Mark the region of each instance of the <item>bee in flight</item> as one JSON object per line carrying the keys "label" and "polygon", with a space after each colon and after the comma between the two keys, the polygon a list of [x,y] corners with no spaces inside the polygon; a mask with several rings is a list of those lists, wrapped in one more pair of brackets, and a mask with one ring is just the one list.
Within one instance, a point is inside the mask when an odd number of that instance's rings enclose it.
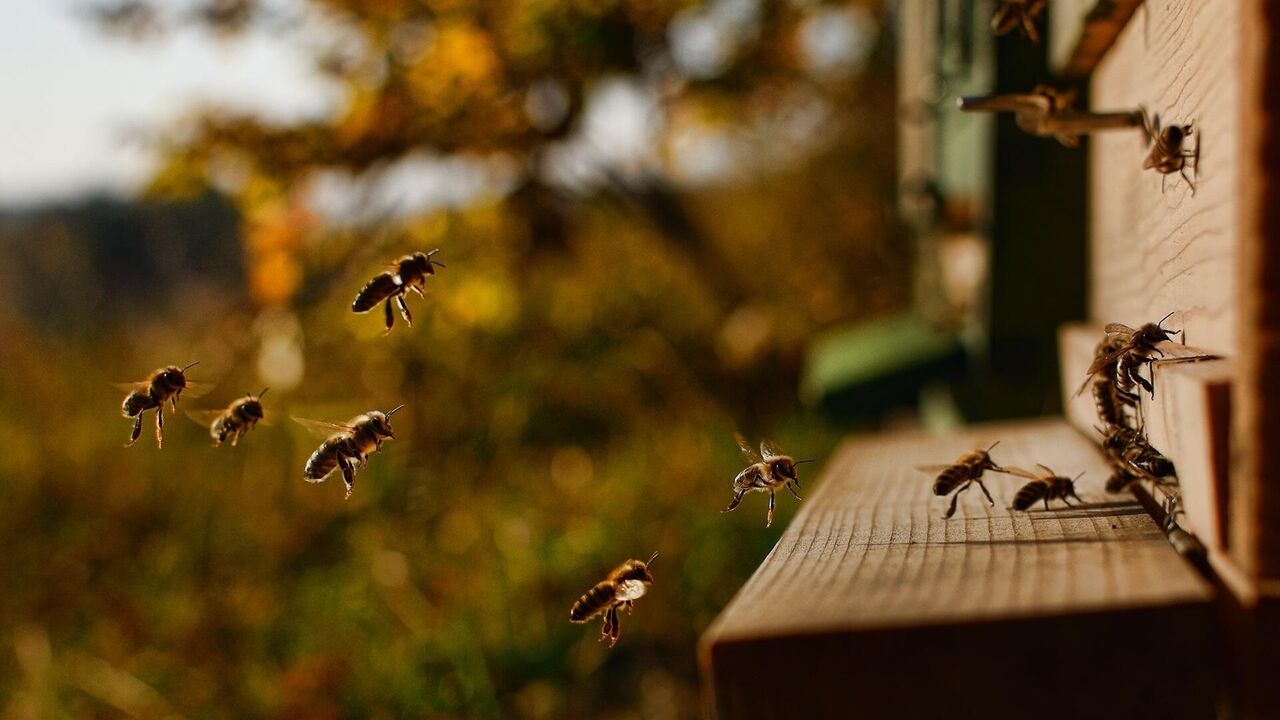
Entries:
{"label": "bee in flight", "polygon": [[[1173,315],[1172,311],[1157,323],[1146,323],[1136,330],[1122,323],[1109,323],[1104,329],[1108,351],[1103,351],[1101,344],[1086,374],[1086,379],[1074,395],[1080,395],[1097,373],[1107,370],[1108,376],[1113,377],[1121,389],[1131,388],[1135,384],[1139,385],[1154,397],[1153,383],[1141,376],[1138,368],[1153,361],[1155,355],[1164,356],[1165,352],[1158,347],[1158,343],[1171,340],[1171,334],[1180,334],[1181,330],[1167,330],[1162,327],[1163,322]],[[1107,368],[1114,364],[1113,370]]]}
{"label": "bee in flight", "polygon": [[596,615],[602,615],[603,623],[600,639],[610,638],[610,648],[615,645],[620,635],[618,609],[625,607],[629,613],[633,611],[634,601],[645,594],[648,586],[654,582],[649,567],[658,555],[655,551],[647,561],[628,560],[610,572],[606,579],[598,583],[576,601],[570,609],[570,622],[583,624]]}
{"label": "bee in flight", "polygon": [[990,504],[994,507],[994,500],[982,481],[985,471],[1008,472],[994,462],[989,453],[999,442],[998,440],[985,450],[977,449],[962,455],[952,465],[929,465],[917,466],[917,470],[929,473],[938,473],[933,486],[933,491],[936,496],[943,496],[953,493],[948,509],[943,517],[950,518],[956,511],[959,496],[974,483],[980,488]]}
{"label": "bee in flight", "polygon": [[405,301],[407,291],[412,291],[425,298],[423,291],[427,276],[434,275],[436,266],[443,268],[444,264],[433,259],[439,248],[426,253],[418,252],[404,256],[387,266],[394,269],[382,272],[369,281],[359,292],[352,305],[353,312],[365,313],[377,306],[380,302],[384,304],[385,328],[389,333],[394,323],[392,304],[394,300],[406,323],[412,327],[412,316]]}
{"label": "bee in flight", "polygon": [[153,408],[156,412],[156,438],[158,447],[162,447],[163,439],[163,418],[164,404],[170,401],[175,412],[181,392],[189,386],[185,372],[200,362],[196,361],[184,367],[170,366],[158,369],[151,373],[145,381],[124,384],[117,386],[129,391],[122,404],[122,416],[135,419],[133,429],[126,447],[133,445],[140,437],[142,426],[142,413]]}
{"label": "bee in flight", "polygon": [[1042,472],[1036,473],[1018,468],[1008,468],[1008,473],[1031,480],[1014,495],[1012,506],[1014,510],[1025,511],[1036,502],[1043,500],[1045,509],[1049,510],[1049,502],[1057,498],[1070,506],[1069,497],[1074,498],[1083,504],[1083,500],[1076,494],[1075,483],[1083,474],[1077,475],[1075,479],[1057,475],[1052,469],[1038,463],[1037,466]]}
{"label": "bee in flight", "polygon": [[1039,34],[1035,24],[1036,18],[1042,14],[1046,4],[1046,0],[1003,0],[994,13],[991,24],[996,35],[1003,35],[1015,29],[1020,29],[1024,36],[1034,43],[1039,43]]}
{"label": "bee in flight", "polygon": [[214,447],[218,447],[229,439],[232,446],[236,446],[240,438],[265,417],[261,399],[270,388],[265,388],[256,395],[250,394],[236,400],[223,410],[207,410],[190,412],[189,416],[197,422],[208,427],[211,436],[214,441]]}
{"label": "bee in flight", "polygon": [[323,443],[311,454],[304,467],[304,479],[313,483],[323,482],[334,470],[341,470],[346,489],[345,498],[349,498],[353,491],[357,467],[365,467],[369,455],[380,450],[385,439],[394,439],[394,433],[388,419],[405,405],[401,405],[385,413],[376,410],[361,414],[344,424],[298,418],[294,420],[314,431],[328,435]]}
{"label": "bee in flight", "polygon": [[1177,172],[1191,189],[1191,195],[1195,194],[1195,183],[1186,174],[1188,160],[1192,161],[1192,167],[1198,171],[1198,142],[1196,151],[1185,148],[1187,138],[1195,132],[1192,125],[1171,125],[1160,129],[1158,118],[1154,123],[1148,122],[1144,123],[1152,147],[1143,163],[1143,170],[1154,169],[1162,175],[1162,194],[1165,189],[1165,176]]}
{"label": "bee in flight", "polygon": [[735,438],[742,451],[752,463],[735,477],[733,484],[735,494],[729,505],[722,512],[730,512],[738,506],[746,493],[752,491],[769,491],[769,497],[766,528],[772,525],[774,516],[776,491],[785,486],[798,500],[804,499],[795,491],[800,485],[797,475],[797,465],[814,461],[810,459],[797,461],[782,452],[775,444],[768,440],[762,440],[758,454],[741,434],[735,434]]}

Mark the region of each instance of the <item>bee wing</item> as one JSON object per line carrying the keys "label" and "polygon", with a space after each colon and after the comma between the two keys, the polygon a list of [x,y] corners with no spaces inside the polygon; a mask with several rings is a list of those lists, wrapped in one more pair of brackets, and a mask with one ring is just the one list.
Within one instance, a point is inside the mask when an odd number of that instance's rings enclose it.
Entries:
{"label": "bee wing", "polygon": [[183,398],[197,399],[209,393],[214,387],[214,383],[198,382],[192,382],[188,381],[182,392]]}
{"label": "bee wing", "polygon": [[1087,375],[1091,376],[1117,360],[1122,355],[1130,351],[1133,347],[1129,344],[1126,344],[1114,350],[1101,356],[1096,356],[1087,371]]}
{"label": "bee wing", "polygon": [[327,438],[335,433],[342,432],[350,432],[353,428],[346,424],[303,418],[293,417],[294,421],[306,428],[311,432],[319,437]]}
{"label": "bee wing", "polygon": [[735,432],[734,437],[738,445],[744,454],[753,462],[757,462],[761,461],[761,458],[754,448],[750,444],[740,433]]}
{"label": "bee wing", "polygon": [[774,458],[786,455],[772,440],[764,439],[761,443],[760,449],[761,455],[764,460],[768,460]]}
{"label": "bee wing", "polygon": [[1105,326],[1104,331],[1107,335],[1116,334],[1124,334],[1131,335],[1136,332],[1134,329],[1122,323],[1110,323]]}
{"label": "bee wing", "polygon": [[115,382],[111,383],[112,386],[122,391],[131,392],[135,390],[144,390],[148,388],[150,383],[147,381],[136,381],[134,382]]}
{"label": "bee wing", "polygon": [[931,474],[938,473],[948,469],[951,466],[947,464],[931,464],[927,465],[919,465],[915,466],[915,470],[922,472]]}
{"label": "bee wing", "polygon": [[185,411],[185,414],[193,421],[207,428],[227,411],[223,410],[207,409],[192,409]]}
{"label": "bee wing", "polygon": [[1007,474],[1034,480],[1038,480],[1041,479],[1041,475],[1032,472],[1018,467],[1004,466],[1003,471]]}

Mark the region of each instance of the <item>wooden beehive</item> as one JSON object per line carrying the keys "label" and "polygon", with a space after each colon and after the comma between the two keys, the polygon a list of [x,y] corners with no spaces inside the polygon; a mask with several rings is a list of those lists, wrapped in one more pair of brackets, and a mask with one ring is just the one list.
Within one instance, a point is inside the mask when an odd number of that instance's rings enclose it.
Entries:
{"label": "wooden beehive", "polygon": [[[1280,450],[1280,309],[1280,202],[1280,3],[1263,0],[1060,0],[1052,5],[1051,56],[1067,81],[1089,82],[1091,107],[1107,110],[1141,107],[1164,123],[1193,124],[1199,155],[1195,192],[1179,178],[1141,169],[1148,144],[1138,129],[1095,137],[1088,145],[1088,320],[1060,331],[1064,418],[972,428],[955,436],[895,435],[850,440],[825,469],[820,485],[753,577],[705,634],[701,648],[708,712],[715,718],[796,717],[1214,717],[1225,700],[1234,717],[1280,717],[1280,699],[1266,676],[1274,662],[1276,598],[1280,596],[1280,481],[1273,458]],[[1074,397],[1105,322],[1153,322],[1171,311],[1188,344],[1221,359],[1156,367],[1157,395],[1143,400],[1148,436],[1177,464],[1186,514],[1180,521],[1206,546],[1208,561],[1198,569],[1175,552],[1146,505],[1101,490],[1107,473],[1097,449],[1091,397]],[[1019,513],[987,505],[974,490],[949,522],[914,464],[942,462],[999,438],[1002,464],[1044,463],[1065,471],[1086,471],[1084,508]],[[1019,483],[998,478],[988,482],[997,498],[1009,499]]]}

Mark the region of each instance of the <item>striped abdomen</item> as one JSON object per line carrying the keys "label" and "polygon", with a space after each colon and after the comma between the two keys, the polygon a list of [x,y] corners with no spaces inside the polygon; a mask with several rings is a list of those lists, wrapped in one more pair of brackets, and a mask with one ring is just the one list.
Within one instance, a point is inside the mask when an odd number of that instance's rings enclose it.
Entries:
{"label": "striped abdomen", "polygon": [[1013,508],[1020,511],[1026,510],[1037,501],[1044,499],[1051,489],[1051,485],[1050,481],[1037,479],[1030,482],[1023,486],[1015,495],[1012,504]]}
{"label": "striped abdomen", "polygon": [[617,593],[617,587],[615,583],[606,580],[597,584],[575,602],[570,611],[570,618],[571,622],[579,623],[584,622],[600,612],[607,609],[614,603]]}
{"label": "striped abdomen", "polygon": [[343,446],[346,442],[346,438],[339,436],[327,440],[318,447],[309,458],[304,468],[304,478],[317,481],[325,478],[338,467],[338,462],[343,456]]}
{"label": "striped abdomen", "polygon": [[1129,427],[1128,413],[1127,408],[1136,406],[1136,396],[1120,388],[1112,379],[1103,377],[1095,381],[1093,385],[1093,393],[1097,415],[1107,426],[1118,427]]}
{"label": "striped abdomen", "polygon": [[381,302],[404,290],[392,272],[383,272],[373,278],[360,290],[352,305],[352,311],[357,312],[366,312],[376,306]]}
{"label": "striped abdomen", "polygon": [[122,414],[127,417],[135,417],[143,411],[157,407],[159,403],[151,394],[149,389],[136,389],[130,392],[126,397],[122,405]]}
{"label": "striped abdomen", "polygon": [[943,496],[948,494],[959,487],[970,479],[971,469],[968,465],[957,464],[944,469],[937,477],[933,487],[934,495]]}

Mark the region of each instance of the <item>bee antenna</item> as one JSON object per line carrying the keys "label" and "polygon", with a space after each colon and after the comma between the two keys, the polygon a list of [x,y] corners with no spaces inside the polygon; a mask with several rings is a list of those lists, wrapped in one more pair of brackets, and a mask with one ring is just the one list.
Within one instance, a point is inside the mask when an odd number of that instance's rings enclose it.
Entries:
{"label": "bee antenna", "polygon": [[257,396],[259,399],[264,396],[269,389],[269,385],[268,387],[264,388]]}
{"label": "bee antenna", "polygon": [[200,364],[200,361],[196,361],[182,368],[183,373],[184,372],[194,366]]}
{"label": "bee antenna", "polygon": [[798,460],[794,461],[794,464],[802,464],[816,461],[813,459],[804,459],[802,460]]}
{"label": "bee antenna", "polygon": [[987,448],[986,452],[990,452],[995,446],[999,445],[1001,441],[997,440],[996,442],[992,443],[992,445]]}
{"label": "bee antenna", "polygon": [[448,267],[445,264],[438,261],[433,260],[429,260],[432,264],[442,268]]}
{"label": "bee antenna", "polygon": [[[1177,310],[1172,311],[1162,318],[1157,324],[1157,327],[1162,326],[1163,322],[1169,319]],[[1176,331],[1169,331],[1172,332],[1178,332]]]}
{"label": "bee antenna", "polygon": [[429,258],[431,257],[440,251],[440,248],[436,248],[426,253],[426,254]]}
{"label": "bee antenna", "polygon": [[386,413],[386,417],[390,417],[406,406],[402,403]]}
{"label": "bee antenna", "polygon": [[1072,481],[1073,483],[1081,478],[1085,473],[1083,470],[1082,472],[1077,475]]}
{"label": "bee antenna", "polygon": [[647,566],[652,564],[658,555],[658,551],[654,551],[645,564]]}

